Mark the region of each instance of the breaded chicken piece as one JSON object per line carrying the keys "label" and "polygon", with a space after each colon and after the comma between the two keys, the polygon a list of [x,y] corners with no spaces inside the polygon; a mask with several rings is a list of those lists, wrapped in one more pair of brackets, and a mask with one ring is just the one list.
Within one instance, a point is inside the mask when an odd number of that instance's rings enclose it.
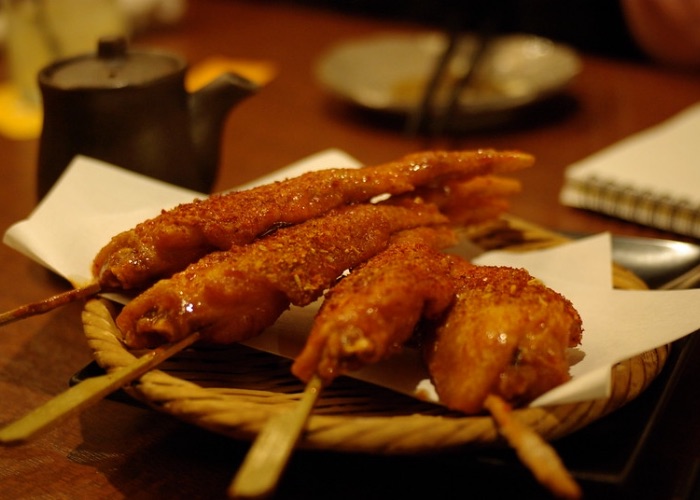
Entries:
{"label": "breaded chicken piece", "polygon": [[570,378],[566,350],[580,343],[582,332],[581,318],[569,300],[534,278],[525,270],[506,267],[461,265],[456,261],[452,273],[458,287],[456,301],[445,319],[426,340],[424,351],[430,373],[441,401],[447,406],[470,414],[481,412],[486,396],[495,394],[516,405],[526,403]]}

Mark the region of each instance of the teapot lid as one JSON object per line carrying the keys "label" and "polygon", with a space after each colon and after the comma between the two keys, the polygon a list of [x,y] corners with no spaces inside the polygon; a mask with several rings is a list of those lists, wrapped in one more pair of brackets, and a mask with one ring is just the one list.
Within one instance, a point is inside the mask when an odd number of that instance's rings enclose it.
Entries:
{"label": "teapot lid", "polygon": [[97,54],[79,56],[55,63],[43,69],[39,75],[40,82],[64,89],[89,88],[119,88],[127,86],[143,85],[179,72],[186,67],[185,61],[178,57],[170,54],[139,51],[127,51],[127,40],[122,36],[101,38],[98,42]]}

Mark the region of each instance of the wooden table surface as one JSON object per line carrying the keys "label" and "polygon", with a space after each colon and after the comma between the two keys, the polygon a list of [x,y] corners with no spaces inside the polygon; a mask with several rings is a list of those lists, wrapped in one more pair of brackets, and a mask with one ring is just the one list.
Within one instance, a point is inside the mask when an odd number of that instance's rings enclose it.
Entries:
{"label": "wooden table surface", "polygon": [[[700,99],[700,76],[640,64],[583,55],[583,71],[570,87],[566,111],[513,128],[471,133],[448,139],[411,138],[387,121],[340,104],[325,93],[314,77],[313,66],[322,53],[335,43],[376,33],[420,31],[420,27],[296,6],[283,2],[195,1],[180,26],[141,35],[133,43],[176,51],[195,64],[212,55],[271,61],[277,65],[279,75],[259,93],[236,108],[226,123],[218,190],[238,185],[325,148],[339,148],[366,163],[379,163],[422,148],[493,148],[523,149],[536,155],[538,166],[519,175],[525,190],[513,203],[512,213],[553,230],[610,231],[628,235],[674,236],[560,205],[557,200],[565,166],[633,133],[664,120]],[[0,449],[0,498],[221,498],[250,444],[226,439],[150,410],[108,398],[23,446]],[[518,465],[489,465],[473,452],[440,453],[434,456],[391,457],[306,451],[295,454],[278,490],[278,498],[376,498],[429,495],[434,498],[530,495],[548,497]],[[78,303],[4,327],[0,334],[0,424],[10,422],[64,390],[70,377],[92,359],[81,333]],[[583,482],[590,498],[616,497],[618,487],[643,490],[652,498],[689,497],[700,466],[700,426],[693,405],[698,399],[698,386],[700,350],[695,345],[690,362],[671,393],[659,387],[619,418],[646,419],[644,409],[664,394],[670,394],[639,462],[626,480]],[[26,217],[34,206],[37,141],[14,141],[0,137],[0,231]],[[8,309],[67,289],[68,284],[4,245],[0,249],[0,310]],[[573,455],[597,454],[610,458],[620,446],[614,430],[603,447],[585,439],[561,442],[562,454],[574,447]]]}

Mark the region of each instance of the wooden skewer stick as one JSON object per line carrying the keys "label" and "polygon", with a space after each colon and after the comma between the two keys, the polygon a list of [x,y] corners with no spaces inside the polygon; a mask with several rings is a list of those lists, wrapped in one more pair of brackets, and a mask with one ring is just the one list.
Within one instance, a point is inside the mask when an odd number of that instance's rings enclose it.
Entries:
{"label": "wooden skewer stick", "polygon": [[0,314],[0,326],[22,319],[49,311],[71,302],[94,295],[100,291],[100,285],[97,283],[92,283],[85,286],[69,290],[55,295],[40,301],[23,305],[15,309]]}
{"label": "wooden skewer stick", "polygon": [[19,444],[28,440],[38,433],[66,417],[83,409],[139,377],[173,355],[181,351],[195,342],[199,337],[199,333],[194,333],[176,343],[160,347],[142,356],[132,363],[107,374],[87,379],[65,391],[23,417],[0,430],[0,444]]}
{"label": "wooden skewer stick", "polygon": [[582,495],[580,487],[574,480],[563,464],[555,450],[536,432],[513,417],[510,407],[501,397],[490,395],[485,400],[484,405],[489,411],[496,422],[500,432],[514,449],[524,465],[528,467],[538,481],[547,488],[559,498],[572,499],[579,499]]}
{"label": "wooden skewer stick", "polygon": [[281,413],[270,418],[254,442],[232,482],[228,491],[229,498],[244,499],[257,499],[269,497],[275,490],[280,477],[306,425],[309,416],[320,394],[323,385],[321,380],[318,376],[314,376],[307,385],[299,403],[290,411]]}

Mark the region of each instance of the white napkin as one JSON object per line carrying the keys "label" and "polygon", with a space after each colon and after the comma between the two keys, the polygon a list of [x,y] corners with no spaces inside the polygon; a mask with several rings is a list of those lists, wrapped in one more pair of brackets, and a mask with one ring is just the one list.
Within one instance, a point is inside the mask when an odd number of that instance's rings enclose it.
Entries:
{"label": "white napkin", "polygon": [[[609,234],[601,234],[554,248],[524,253],[492,252],[479,256],[476,263],[522,267],[571,300],[583,318],[585,332],[580,350],[584,358],[572,367],[573,379],[539,398],[533,405],[575,402],[605,397],[610,393],[610,369],[615,363],[683,337],[700,327],[700,290],[670,291],[619,291],[611,288],[611,243]],[[84,157],[78,157],[69,167],[54,188],[28,218],[12,226],[3,237],[5,243],[78,285],[90,281],[90,264],[93,257],[112,235],[156,214],[161,210],[203,195],[169,185]],[[425,384],[428,375],[417,352],[407,349],[392,359],[357,371],[352,376],[414,396]],[[291,307],[267,332],[245,344],[291,358],[296,356],[303,344],[317,307],[317,303],[304,308]],[[298,174],[306,170],[335,167],[355,167],[360,163],[341,151],[329,149],[264,178],[265,182]]]}

